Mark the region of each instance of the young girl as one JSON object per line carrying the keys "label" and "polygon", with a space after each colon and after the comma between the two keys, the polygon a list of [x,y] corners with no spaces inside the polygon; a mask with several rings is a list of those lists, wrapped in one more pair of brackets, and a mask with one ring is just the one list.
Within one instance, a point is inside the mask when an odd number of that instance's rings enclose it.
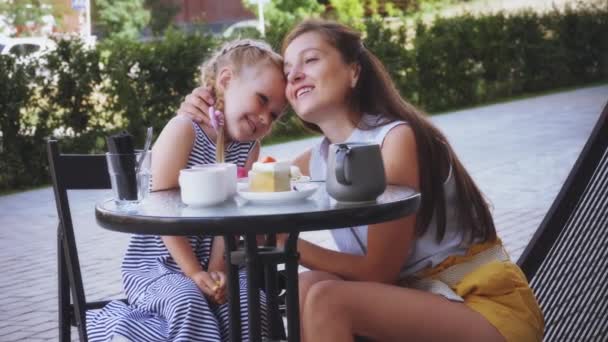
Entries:
{"label": "young girl", "polygon": [[[339,251],[329,250],[301,239],[298,243],[301,264],[312,270],[300,275],[300,304],[303,336],[305,341],[353,341],[355,335],[377,341],[541,341],[543,334],[543,318],[534,296],[522,272],[509,258],[497,236],[489,208],[481,193],[444,136],[423,114],[400,97],[383,65],[363,44],[359,33],[339,24],[325,21],[304,21],[292,30],[284,42],[284,58],[287,81],[286,96],[298,116],[310,128],[324,134],[323,141],[296,159],[296,164],[314,179],[324,179],[329,143],[365,141],[380,143],[388,182],[417,189],[423,195],[418,214],[385,223],[331,231]],[[183,113],[202,121],[208,120],[202,111],[193,110]]]}
{"label": "young girl", "polygon": [[[168,236],[134,235],[123,260],[122,273],[124,287],[129,303],[113,302],[89,320],[88,329],[90,341],[124,340],[141,341],[229,341],[228,308],[225,304],[224,247],[222,238],[209,236],[192,236],[188,237]],[[248,169],[259,156],[259,139],[269,132],[272,124],[284,109],[286,102],[284,94],[285,80],[282,71],[282,58],[265,43],[249,40],[239,40],[224,45],[202,68],[203,87],[212,91],[216,98],[215,111],[223,111],[223,121],[226,134],[219,134],[211,125],[199,124],[180,116],[175,117],[165,126],[152,150],[153,191],[178,187],[179,170],[194,165],[215,163],[216,147],[225,145],[224,160]],[[242,311],[247,309],[245,272],[240,274],[240,298]],[[267,333],[265,311],[262,305],[263,333]],[[241,329],[243,338],[248,339],[247,329]],[[217,136],[224,136],[226,141],[216,142]]]}

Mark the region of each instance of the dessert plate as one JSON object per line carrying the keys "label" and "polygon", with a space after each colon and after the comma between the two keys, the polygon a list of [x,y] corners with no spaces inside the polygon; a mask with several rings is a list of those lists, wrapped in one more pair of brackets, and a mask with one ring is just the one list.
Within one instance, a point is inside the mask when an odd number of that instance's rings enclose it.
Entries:
{"label": "dessert plate", "polygon": [[244,184],[238,187],[237,192],[240,196],[249,201],[263,203],[271,203],[302,200],[312,196],[318,188],[318,184],[312,183],[306,183],[292,182],[292,191],[274,192],[253,192],[248,190],[248,186]]}

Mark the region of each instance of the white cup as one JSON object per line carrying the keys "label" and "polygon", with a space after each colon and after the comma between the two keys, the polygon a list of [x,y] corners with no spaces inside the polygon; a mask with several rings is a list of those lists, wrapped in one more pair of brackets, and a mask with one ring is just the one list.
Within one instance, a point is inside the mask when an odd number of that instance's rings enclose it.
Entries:
{"label": "white cup", "polygon": [[227,190],[227,196],[229,197],[235,195],[237,191],[237,165],[233,163],[217,163],[215,164],[206,164],[196,165],[192,166],[192,169],[201,169],[219,167],[223,167],[227,169],[226,176],[226,181],[225,185]]}
{"label": "white cup", "polygon": [[226,186],[226,181],[228,170],[226,167],[209,165],[208,167],[185,169],[180,170],[178,181],[181,189],[181,196],[182,202],[192,207],[209,206],[214,205],[222,202],[226,200],[228,196],[228,192]]}

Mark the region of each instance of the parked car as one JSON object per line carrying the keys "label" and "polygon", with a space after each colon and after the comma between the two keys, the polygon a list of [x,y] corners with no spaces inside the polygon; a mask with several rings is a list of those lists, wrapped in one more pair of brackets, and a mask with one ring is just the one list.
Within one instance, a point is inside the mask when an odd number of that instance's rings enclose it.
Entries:
{"label": "parked car", "polygon": [[260,35],[258,20],[244,20],[235,23],[229,26],[223,31],[222,35],[226,38],[252,37],[256,37]]}
{"label": "parked car", "polygon": [[0,37],[0,54],[10,54],[20,59],[36,58],[45,54],[55,49],[56,47],[56,43],[50,39],[43,37],[28,37],[18,38]]}

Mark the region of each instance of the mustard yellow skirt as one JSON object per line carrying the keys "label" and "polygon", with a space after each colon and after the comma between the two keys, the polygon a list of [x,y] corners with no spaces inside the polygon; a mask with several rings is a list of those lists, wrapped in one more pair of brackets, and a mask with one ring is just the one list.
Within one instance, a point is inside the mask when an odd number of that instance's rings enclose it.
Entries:
{"label": "mustard yellow skirt", "polygon": [[[461,281],[451,288],[455,293],[464,299],[464,304],[482,315],[510,342],[542,341],[544,325],[543,316],[535,297],[521,269],[511,261],[492,261],[477,268],[463,277]],[[496,241],[472,245],[464,256],[451,256],[435,267],[421,272],[417,276],[423,278],[430,278],[451,266],[471,260],[475,255],[502,242]]]}

